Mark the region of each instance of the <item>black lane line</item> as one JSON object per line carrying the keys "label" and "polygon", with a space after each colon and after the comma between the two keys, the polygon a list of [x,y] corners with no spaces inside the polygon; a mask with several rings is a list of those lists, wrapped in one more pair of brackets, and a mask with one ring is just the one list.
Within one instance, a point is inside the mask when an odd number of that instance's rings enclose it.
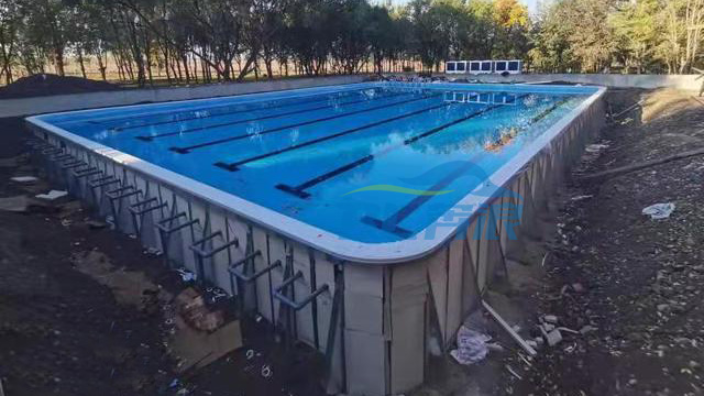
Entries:
{"label": "black lane line", "polygon": [[[223,116],[263,110],[268,110],[293,106],[298,105],[327,101],[337,99],[344,99],[354,96],[352,95],[347,95],[337,98],[328,94],[328,96],[317,95],[311,97],[319,99],[302,101],[302,100],[293,100],[277,105],[265,107],[251,108],[222,112],[223,113],[211,114],[203,117],[197,116],[193,116],[185,118],[174,119],[148,123],[111,128],[111,131],[123,131],[131,129],[141,128],[151,126],[155,126],[187,121],[196,120],[210,119]],[[206,111],[221,108],[227,108],[245,105],[252,105],[252,103],[245,103],[247,102],[235,105],[219,106],[202,109]],[[193,113],[201,110],[189,110],[184,113]],[[354,90],[353,92],[360,91],[358,90]],[[298,98],[301,99],[307,99],[305,98]]]}
{"label": "black lane line", "polygon": [[[342,113],[318,119],[311,120],[295,124],[287,125],[267,130],[257,133],[256,136],[268,134],[302,126],[308,125],[363,113],[392,107],[418,101],[430,99],[438,97],[440,95],[433,95],[401,101],[368,109],[364,109],[351,112]],[[227,138],[220,139],[195,145],[184,147],[171,147],[169,150],[182,154],[186,154],[193,150],[205,147],[229,142],[244,139],[250,138],[255,135],[249,134],[238,135]]]}
{"label": "black lane line", "polygon": [[407,139],[399,144],[387,148],[378,153],[367,155],[337,168],[331,171],[311,179],[296,186],[290,186],[283,184],[276,185],[276,188],[302,198],[307,198],[311,195],[306,190],[312,187],[371,161],[392,151],[413,143],[442,131],[450,127],[482,115],[504,105],[494,105],[472,113],[459,119],[449,122]]}
{"label": "black lane line", "polygon": [[[172,114],[188,113],[198,111],[225,108],[244,105],[248,102],[238,103],[216,106],[202,107],[190,109],[186,109],[174,112],[175,111],[166,111],[159,113],[147,113],[142,115],[148,116],[149,118],[153,117],[166,116]],[[110,122],[124,120],[129,120],[139,116],[140,115],[135,115],[131,116],[126,116],[102,118],[98,120],[94,119],[66,121],[65,123],[74,122],[81,123],[79,122],[88,123],[101,124],[105,122]],[[294,100],[297,99],[316,98],[328,95],[335,94],[335,91],[327,94],[321,94],[291,98],[281,98],[284,99]],[[371,89],[376,90],[382,89],[381,87],[375,88],[371,88],[361,88],[342,91],[337,91],[337,93],[348,93],[362,91]]]}
{"label": "black lane line", "polygon": [[449,107],[455,103],[444,103],[428,108],[422,109],[390,118],[378,121],[358,127],[333,134],[309,141],[298,144],[294,144],[284,148],[232,163],[228,163],[218,162],[213,165],[231,171],[239,170],[239,166],[266,158],[312,145],[326,141],[374,127],[430,111],[444,107]]}
{"label": "black lane line", "polygon": [[179,136],[183,134],[197,132],[220,127],[236,125],[255,121],[259,121],[287,116],[331,108],[346,106],[354,104],[369,102],[384,99],[412,95],[408,93],[403,94],[398,94],[388,95],[371,99],[364,99],[330,105],[319,106],[314,108],[310,108],[275,114],[253,118],[203,126],[190,128],[180,131],[176,131],[151,135],[138,136],[134,138],[144,141],[151,141],[158,138],[173,136]]}
{"label": "black lane line", "polygon": [[[429,195],[423,196],[418,196],[385,220],[381,220],[366,216],[361,219],[362,222],[390,232],[405,238],[409,237],[414,233],[399,226],[402,221],[435,196]],[[475,167],[480,157],[484,156],[484,153],[480,153],[463,165],[443,178],[430,188],[429,191],[435,191],[442,190],[471,169]],[[540,121],[546,117],[569,99],[565,99],[552,105],[548,108],[532,118],[529,124],[522,128],[524,131],[527,127]],[[489,175],[483,174],[485,180]],[[479,167],[479,171],[484,171]]]}

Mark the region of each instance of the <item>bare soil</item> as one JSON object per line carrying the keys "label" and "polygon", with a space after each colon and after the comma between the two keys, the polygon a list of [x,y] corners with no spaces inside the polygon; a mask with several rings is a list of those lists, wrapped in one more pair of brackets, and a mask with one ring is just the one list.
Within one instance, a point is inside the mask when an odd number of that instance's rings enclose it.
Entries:
{"label": "bare soil", "polygon": [[[55,207],[31,206],[25,214],[0,210],[0,380],[7,396],[66,395],[74,396],[117,395],[288,395],[311,396],[322,395],[320,356],[304,345],[286,346],[263,320],[259,322],[248,316],[239,317],[232,299],[221,300],[217,303],[225,309],[228,319],[240,319],[242,327],[243,347],[198,370],[179,371],[179,356],[171,348],[173,325],[164,319],[172,298],[189,286],[176,273],[167,269],[162,258],[145,251],[136,240],[107,228],[96,228],[91,222],[91,211],[73,200]],[[42,181],[32,186],[23,186],[10,182],[11,176],[42,175],[27,159],[25,142],[27,135],[20,119],[1,119],[0,124],[0,198],[29,195],[49,190],[49,185]],[[262,376],[263,367],[270,368],[271,376]]]}
{"label": "bare soil", "polygon": [[[536,314],[554,314],[560,318],[561,325],[578,330],[590,325],[595,330],[583,335],[564,334],[565,341],[555,347],[543,349],[531,368],[526,366],[522,381],[505,375],[506,393],[544,395],[700,395],[704,386],[702,376],[704,329],[704,308],[701,303],[704,280],[704,212],[700,207],[704,202],[704,156],[693,157],[594,182],[580,182],[578,176],[659,158],[704,147],[704,106],[685,93],[669,90],[650,91],[612,90],[609,94],[609,108],[614,115],[643,99],[643,106],[623,115],[608,126],[600,143],[608,146],[599,154],[587,154],[575,171],[576,178],[561,192],[562,202],[556,224],[559,231],[546,246],[548,253],[544,287],[531,295],[523,295],[535,304]],[[669,219],[653,220],[641,213],[642,209],[653,204],[673,202],[677,206]],[[582,284],[584,290],[578,293],[564,285]]]}
{"label": "bare soil", "polygon": [[0,87],[0,99],[12,99],[34,97],[69,94],[107,91],[113,91],[122,89],[121,87],[107,82],[68,76],[63,77],[51,74],[40,74],[21,78],[11,84],[4,87]]}

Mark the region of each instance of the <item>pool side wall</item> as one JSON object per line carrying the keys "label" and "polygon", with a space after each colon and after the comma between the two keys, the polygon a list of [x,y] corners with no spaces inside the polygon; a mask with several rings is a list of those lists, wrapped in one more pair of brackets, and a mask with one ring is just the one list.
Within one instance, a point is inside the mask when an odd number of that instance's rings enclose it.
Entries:
{"label": "pool side wall", "polygon": [[[483,295],[496,275],[504,273],[506,257],[515,257],[521,253],[523,238],[535,231],[536,216],[547,211],[551,193],[564,181],[572,164],[579,159],[585,146],[599,134],[605,124],[605,105],[603,92],[581,114],[560,130],[558,135],[502,186],[518,195],[522,200],[507,192],[493,198],[488,203],[489,210],[470,219],[466,232],[458,235],[427,257],[409,262],[380,267],[345,265],[345,278],[356,280],[346,284],[345,297],[347,316],[345,339],[347,346],[347,366],[356,368],[347,372],[348,392],[353,395],[392,395],[404,393],[422,384],[426,378],[429,355],[427,346],[432,337],[446,352],[450,350],[457,331],[469,314],[480,307]],[[520,223],[500,215],[503,209],[521,207]]]}
{"label": "pool side wall", "polygon": [[[164,180],[139,170],[119,158],[120,152],[91,150],[78,143],[33,124],[28,125],[43,142],[36,147],[37,160],[43,161],[51,178],[91,206],[123,232],[135,235],[149,249],[162,252],[171,267],[184,267],[238,298],[244,309],[257,314],[299,340],[326,354],[330,373],[329,389],[353,395],[379,396],[403,393],[423,383],[427,373],[428,354],[426,346],[431,334],[438,334],[440,345],[448,347],[464,318],[480,305],[481,295],[510,253],[520,249],[520,236],[531,230],[531,222],[545,206],[550,193],[561,180],[570,164],[579,157],[584,146],[602,127],[604,120],[603,95],[599,95],[583,112],[562,128],[551,141],[503,185],[523,197],[522,203],[504,194],[489,200],[489,212],[470,218],[467,235],[447,241],[427,256],[407,262],[385,265],[370,265],[341,260],[264,227]],[[290,316],[280,300],[272,297],[278,286],[298,272],[288,298],[300,302],[320,288],[328,288]],[[501,219],[499,203],[523,204],[521,225],[508,224]],[[231,263],[239,263],[243,272],[251,275],[277,263],[281,264],[250,282],[237,281],[228,270]],[[181,216],[166,224],[170,232],[159,231],[157,225],[174,216]],[[509,238],[511,229],[519,236],[515,241]],[[101,177],[111,184],[96,183]],[[56,156],[67,155],[61,162]],[[195,243],[205,237],[207,242]]]}

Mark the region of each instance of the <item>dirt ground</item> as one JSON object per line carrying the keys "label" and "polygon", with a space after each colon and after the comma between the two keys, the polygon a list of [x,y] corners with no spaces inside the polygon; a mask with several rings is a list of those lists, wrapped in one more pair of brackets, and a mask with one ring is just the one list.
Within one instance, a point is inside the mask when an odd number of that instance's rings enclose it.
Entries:
{"label": "dirt ground", "polygon": [[[535,338],[539,316],[556,315],[560,326],[585,333],[562,332],[563,340],[554,347],[542,346],[536,359],[529,359],[487,315],[477,314],[469,321],[480,324],[499,344],[482,363],[466,367],[457,365],[446,354],[431,359],[429,383],[410,394],[420,396],[457,395],[701,395],[703,386],[704,309],[701,305],[704,276],[704,212],[697,206],[704,201],[704,157],[694,157],[595,182],[580,181],[579,176],[704,147],[704,105],[677,91],[611,90],[608,97],[610,114],[617,114],[642,99],[643,106],[620,116],[606,128],[600,141],[582,159],[570,181],[555,196],[551,212],[540,218],[541,235],[528,243],[525,254],[508,262],[508,278],[496,282],[486,299],[527,339]],[[155,288],[175,295],[185,287],[174,273],[165,270],[161,259],[145,253],[134,239],[108,230],[88,227],[89,211],[70,205],[59,211],[33,210],[23,214],[0,211],[0,376],[6,395],[62,395],[306,395],[320,394],[314,356],[304,349],[293,352],[285,350],[270,331],[252,321],[243,320],[244,347],[200,371],[180,376],[174,372],[177,364],[164,341],[168,334],[162,315],[140,295],[131,292],[128,299],[95,276],[95,271],[76,264],[75,255],[93,251],[104,253],[113,267],[137,277],[146,291]],[[19,120],[0,120],[0,198],[27,192],[24,188],[7,182],[12,175],[35,173],[31,166],[4,161],[25,152]],[[651,220],[640,212],[650,204],[674,202],[676,208],[668,220]],[[265,379],[258,373],[263,365],[271,365],[274,376]],[[251,348],[256,356],[248,361],[245,354]]]}
{"label": "dirt ground", "polygon": [[[704,213],[699,206],[704,202],[704,155],[656,166],[604,180],[586,181],[582,176],[704,147],[704,105],[685,93],[671,90],[609,90],[607,112],[617,115],[642,99],[642,106],[621,115],[607,126],[600,139],[584,155],[563,188],[554,194],[549,212],[540,216],[536,226],[541,230],[535,238],[527,238],[525,253],[508,261],[508,276],[495,281],[486,299],[527,341],[542,338],[536,326],[544,315],[556,315],[563,340],[553,347],[539,345],[537,358],[532,359],[485,314],[472,316],[464,323],[491,336],[500,347],[479,364],[460,366],[446,355],[436,359],[428,384],[413,392],[412,396],[543,395],[595,396],[610,395],[703,395],[703,374],[704,310],[701,303],[704,278]],[[668,219],[652,220],[640,211],[653,203],[675,203],[675,210]]]}
{"label": "dirt ground", "polygon": [[[576,179],[562,192],[563,201],[557,221],[559,231],[547,248],[550,253],[545,267],[546,281],[543,288],[529,297],[539,313],[557,315],[564,326],[579,330],[589,325],[594,330],[582,335],[565,337],[565,341],[556,347],[544,349],[527,373],[514,386],[517,394],[586,395],[700,395],[704,386],[702,376],[704,329],[704,309],[701,304],[704,279],[704,213],[699,206],[704,202],[704,155],[644,169],[609,179],[589,182]],[[668,90],[654,91],[614,90],[609,95],[610,109],[614,115],[640,100],[644,100],[642,107],[621,116],[604,131],[601,154],[587,154],[575,172],[578,176],[658,158],[704,147],[704,105],[683,93]],[[669,219],[652,220],[640,212],[654,203],[675,203],[675,209]],[[563,286],[576,284],[584,286],[579,293]]]}
{"label": "dirt ground", "polygon": [[[175,296],[188,287],[175,272],[167,270],[162,258],[145,251],[136,240],[91,222],[91,212],[73,200],[55,207],[31,206],[23,214],[0,210],[0,381],[6,396],[69,395],[73,396],[118,395],[258,395],[313,396],[322,394],[318,358],[309,348],[302,346],[285,347],[267,325],[248,317],[241,317],[243,347],[199,370],[179,370],[179,354],[170,350],[174,326],[165,318]],[[20,119],[2,119],[0,123],[0,199],[48,191],[49,186],[41,182],[32,186],[22,186],[10,181],[10,177],[41,174],[26,158],[25,133]],[[231,300],[220,300],[219,305],[231,308],[226,314],[230,318],[238,319]],[[262,376],[264,366],[269,368],[270,376]]]}
{"label": "dirt ground", "polygon": [[12,99],[34,97],[81,93],[119,90],[122,87],[107,82],[67,76],[63,77],[51,74],[41,74],[21,78],[9,85],[0,88],[0,99]]}

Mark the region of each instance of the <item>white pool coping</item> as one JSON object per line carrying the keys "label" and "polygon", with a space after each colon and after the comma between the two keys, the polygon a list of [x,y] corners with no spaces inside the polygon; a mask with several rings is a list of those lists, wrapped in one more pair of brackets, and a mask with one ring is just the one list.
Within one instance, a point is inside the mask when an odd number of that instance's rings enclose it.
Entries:
{"label": "white pool coping", "polygon": [[[236,214],[260,226],[329,254],[341,260],[369,264],[388,264],[412,261],[428,255],[440,247],[477,214],[476,210],[467,214],[467,218],[462,224],[452,227],[442,226],[442,219],[457,207],[470,205],[476,209],[489,202],[493,197],[473,195],[486,186],[486,182],[468,194],[434,222],[410,239],[387,243],[364,243],[350,240],[226,192],[120,151],[79,136],[46,122],[44,118],[61,114],[73,114],[102,111],[108,108],[30,116],[26,120],[30,126],[53,134],[93,152],[108,158],[132,170],[146,175]],[[554,124],[489,177],[488,182],[496,186],[505,186],[516,173],[526,165],[557,136],[569,127],[578,116],[603,96],[606,91],[606,87],[579,87],[579,91],[596,89],[595,93],[588,97],[577,107]],[[449,89],[456,88],[486,91],[502,90],[515,92],[548,93],[564,88],[568,93],[574,87],[552,86],[543,87],[511,85],[431,84],[423,84],[423,88]],[[358,83],[334,87],[294,89],[290,91],[316,93],[328,89],[376,87],[383,83]],[[272,93],[258,93],[241,95],[242,100],[263,99],[282,92],[278,91]],[[166,104],[148,104],[119,107],[120,110],[151,106],[158,107]],[[222,100],[222,98],[191,100],[187,102],[202,102]],[[425,238],[432,233],[432,238]]]}

